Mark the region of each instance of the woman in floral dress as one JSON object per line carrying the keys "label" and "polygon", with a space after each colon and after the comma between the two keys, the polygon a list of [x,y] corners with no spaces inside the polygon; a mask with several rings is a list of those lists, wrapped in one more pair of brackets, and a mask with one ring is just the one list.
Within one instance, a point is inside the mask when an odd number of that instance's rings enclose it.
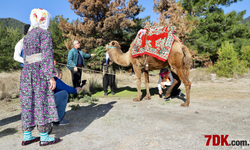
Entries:
{"label": "woman in floral dress", "polygon": [[[58,116],[53,91],[56,87],[56,83],[53,77],[55,74],[53,73],[54,67],[53,61],[52,40],[50,32],[46,30],[49,28],[50,20],[50,13],[43,9],[32,9],[30,16],[31,26],[28,33],[24,39],[24,67],[21,74],[20,81],[20,97],[22,112],[21,116],[22,124],[22,129],[24,132],[24,136],[23,140],[22,145],[26,145],[40,140],[39,146],[42,146],[57,143],[61,140],[58,138],[53,138],[48,136],[48,133],[51,129],[51,122],[55,122],[58,121]],[[36,125],[40,133],[40,137],[32,137],[31,132]]]}

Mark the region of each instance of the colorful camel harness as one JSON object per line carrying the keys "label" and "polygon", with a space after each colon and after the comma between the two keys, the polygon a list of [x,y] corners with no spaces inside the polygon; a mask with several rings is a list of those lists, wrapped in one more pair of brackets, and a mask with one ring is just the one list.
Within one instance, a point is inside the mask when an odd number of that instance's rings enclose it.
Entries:
{"label": "colorful camel harness", "polygon": [[131,54],[133,58],[134,57],[143,56],[145,60],[145,69],[148,70],[148,68],[147,55],[152,56],[160,60],[165,62],[168,58],[171,51],[174,40],[176,37],[181,43],[181,40],[176,36],[173,34],[177,31],[175,26],[171,27],[167,26],[162,26],[158,27],[154,26],[150,28],[141,29],[138,33],[136,37],[132,46]]}

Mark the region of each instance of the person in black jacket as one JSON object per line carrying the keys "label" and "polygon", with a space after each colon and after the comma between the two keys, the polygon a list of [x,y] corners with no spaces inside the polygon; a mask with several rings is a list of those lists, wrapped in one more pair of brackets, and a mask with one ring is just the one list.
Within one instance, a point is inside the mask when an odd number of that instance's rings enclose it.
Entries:
{"label": "person in black jacket", "polygon": [[115,77],[116,69],[115,71],[116,66],[109,58],[108,52],[107,54],[106,52],[106,57],[103,61],[102,65],[103,75],[104,73],[103,79],[103,83],[104,95],[107,96],[108,86],[110,86],[112,96],[113,95],[115,95]]}

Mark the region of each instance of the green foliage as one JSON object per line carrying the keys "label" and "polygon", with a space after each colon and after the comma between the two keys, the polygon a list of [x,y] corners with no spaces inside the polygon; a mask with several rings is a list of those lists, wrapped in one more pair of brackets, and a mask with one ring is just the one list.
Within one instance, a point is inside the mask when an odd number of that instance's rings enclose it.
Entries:
{"label": "green foliage", "polygon": [[17,62],[13,59],[15,46],[22,37],[24,35],[20,34],[20,33],[18,29],[14,29],[9,27],[3,27],[2,23],[1,25],[0,23],[0,71],[8,71],[13,70],[20,69],[20,64],[21,63]]}
{"label": "green foliage", "polygon": [[83,91],[81,91],[81,92],[73,94],[70,94],[69,97],[69,101],[72,102],[78,101],[82,98],[83,98],[86,93]]}
{"label": "green foliage", "polygon": [[[20,39],[21,41],[22,35],[23,37],[23,28],[25,24],[24,23],[20,23],[20,21],[10,18],[6,18],[8,19],[0,19],[0,71],[7,71],[19,69],[21,68],[19,62],[17,62],[13,59],[15,46]],[[68,39],[62,36],[62,32],[58,27],[59,20],[59,16],[57,16],[53,18],[51,22],[49,31],[51,32],[52,38],[54,55],[54,59],[58,62],[66,64],[67,60],[68,51],[67,49],[64,45],[64,40]],[[22,25],[22,29],[18,30],[17,25],[18,23],[20,27]],[[12,26],[10,27],[5,27],[7,26]],[[21,33],[18,31],[22,31]]]}
{"label": "green foliage", "polygon": [[249,45],[250,43],[250,31],[246,24],[241,24],[245,11],[240,11],[242,12],[236,13],[235,11],[225,14],[221,6],[229,6],[233,3],[243,0],[212,0],[214,1],[208,0],[180,0],[181,3],[184,9],[188,11],[188,15],[187,17],[191,20],[199,20],[199,24],[190,34],[188,39],[185,44],[190,45],[191,49],[197,51],[200,56],[204,55],[209,55],[211,59],[214,63],[217,59],[217,51],[221,46],[222,42],[227,41],[233,44],[234,50],[239,54],[242,46]]}
{"label": "green foliage", "polygon": [[87,102],[91,103],[98,102],[96,101],[100,100],[95,97],[91,97],[90,94],[90,93],[83,91],[80,92],[75,94],[70,94],[69,100],[71,101],[69,102],[78,102],[87,103]]}
{"label": "green foliage", "polygon": [[[135,38],[137,34],[137,33],[139,30],[144,28],[145,21],[146,22],[150,22],[148,23],[153,24],[150,20],[150,16],[147,16],[143,18],[136,18],[132,20],[135,22],[135,26],[132,27],[126,31],[123,31],[122,35],[125,40],[126,38],[126,42],[125,44],[121,44],[121,50],[123,50],[123,52],[127,52],[130,46],[130,45]],[[144,7],[143,9],[142,5],[140,9],[144,10]]]}
{"label": "green foliage", "polygon": [[[63,16],[55,16],[51,21],[51,22],[49,30],[51,34],[52,38],[53,48],[54,56],[54,60],[58,61],[57,62],[66,64],[67,63],[67,59],[68,51],[64,44],[64,40],[68,39],[67,38],[62,36],[63,33],[58,27],[59,22],[59,18]],[[69,19],[64,19],[67,20]]]}
{"label": "green foliage", "polygon": [[87,95],[86,95],[79,101],[83,103],[87,103],[87,102],[91,104],[95,102],[99,101],[99,99],[95,97],[91,97]]}
{"label": "green foliage", "polygon": [[232,77],[234,73],[240,74],[244,74],[242,73],[246,72],[246,65],[245,65],[238,60],[237,53],[235,52],[232,44],[229,44],[229,42],[223,42],[221,48],[219,48],[218,53],[218,57],[219,57],[218,61],[215,65],[215,70],[218,76]]}
{"label": "green foliage", "polygon": [[71,110],[76,110],[80,109],[80,105],[78,104],[76,105],[69,105],[70,108],[71,106]]}
{"label": "green foliage", "polygon": [[209,0],[183,0],[179,1],[181,2],[184,9],[187,10],[190,15],[195,16],[205,16],[210,13],[214,12],[221,11],[221,8],[217,7],[220,5],[229,6],[233,3],[235,3],[242,0]]}
{"label": "green foliage", "polygon": [[94,58],[89,61],[87,59],[86,64],[92,69],[99,69],[97,70],[101,69],[101,67],[103,59],[105,59],[106,55],[105,56],[106,50],[104,46],[102,46],[95,48],[93,51],[95,52],[92,52],[96,54]]}
{"label": "green foliage", "polygon": [[18,20],[11,18],[0,18],[0,22],[4,23],[3,24],[3,27],[13,27],[13,29],[18,29],[19,33],[23,34],[24,32],[23,33],[24,29],[24,25],[26,24]]}
{"label": "green foliage", "polygon": [[197,51],[199,55],[205,55],[205,54],[209,55],[212,60],[212,61],[216,61],[217,57],[217,50],[221,47],[221,43],[225,41],[228,41],[233,44],[235,51],[239,54],[242,46],[246,45],[250,45],[250,31],[248,27],[246,25],[240,24],[240,21],[242,21],[243,16],[246,12],[244,11],[237,13],[234,11],[227,14],[226,13],[225,15],[223,11],[218,11],[216,12],[209,13],[203,18],[201,17],[199,22],[200,22],[198,27],[192,31],[190,35],[187,43],[191,45],[192,49]]}
{"label": "green foliage", "polygon": [[245,64],[246,63],[247,66],[250,67],[250,46],[243,46],[241,50],[241,56],[240,54],[241,58],[241,62],[242,60]]}

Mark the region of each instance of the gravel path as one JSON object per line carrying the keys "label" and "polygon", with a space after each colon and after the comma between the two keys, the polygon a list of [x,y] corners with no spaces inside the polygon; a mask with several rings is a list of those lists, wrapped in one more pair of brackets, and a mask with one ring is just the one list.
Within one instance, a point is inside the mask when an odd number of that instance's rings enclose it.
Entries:
{"label": "gravel path", "polygon": [[[74,111],[68,106],[65,118],[71,121],[70,125],[54,127],[51,136],[59,137],[64,140],[60,143],[42,148],[36,143],[23,147],[21,145],[23,134],[20,127],[20,108],[18,100],[9,102],[5,101],[0,102],[1,107],[0,114],[0,149],[52,149],[107,150],[162,150],[213,149],[250,149],[250,146],[236,146],[232,147],[222,146],[212,146],[212,140],[210,146],[206,146],[207,139],[204,135],[229,135],[226,141],[239,140],[247,140],[250,145],[249,127],[250,119],[250,79],[246,78],[237,80],[237,85],[234,81],[197,82],[192,84],[191,97],[191,102],[189,107],[185,108],[181,107],[182,99],[178,97],[173,99],[167,103],[156,94],[152,96],[152,100],[143,100],[140,102],[133,102],[131,98],[107,97],[99,97],[99,102],[96,104],[80,104],[80,109]],[[38,132],[35,128],[33,135],[39,136]],[[72,102],[67,105],[77,104]]]}

